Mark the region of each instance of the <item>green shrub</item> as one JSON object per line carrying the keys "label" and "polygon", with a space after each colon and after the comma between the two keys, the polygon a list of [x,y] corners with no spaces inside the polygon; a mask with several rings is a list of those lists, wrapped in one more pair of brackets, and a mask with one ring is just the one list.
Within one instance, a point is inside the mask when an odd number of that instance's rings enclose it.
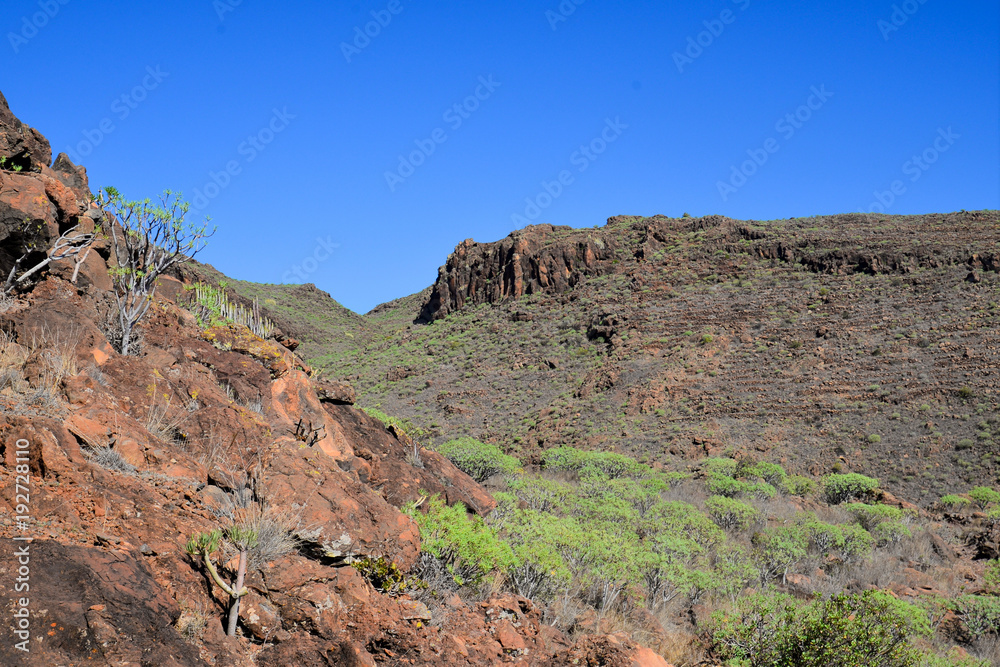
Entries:
{"label": "green shrub", "polygon": [[964,595],[953,599],[953,609],[959,617],[965,630],[974,640],[988,634],[1000,634],[1000,598],[992,596]]}
{"label": "green shrub", "polygon": [[701,462],[701,466],[704,471],[710,475],[717,474],[731,477],[735,477],[737,470],[738,463],[735,459],[725,458],[708,458]]}
{"label": "green shrub", "polygon": [[870,532],[878,546],[885,546],[891,544],[895,544],[906,538],[912,537],[912,533],[906,525],[900,522],[890,521],[877,524]]}
{"label": "green shrub", "polygon": [[818,600],[801,606],[788,596],[772,594],[750,596],[741,600],[734,611],[713,614],[711,633],[713,648],[725,659],[750,667],[917,667],[924,656],[913,646],[913,639],[931,635],[925,611],[882,592],[867,591],[856,595],[837,594],[827,600]]}
{"label": "green shrub", "polygon": [[705,502],[705,507],[714,522],[722,528],[728,530],[743,530],[748,528],[759,519],[759,513],[753,506],[735,499],[717,495],[709,497]]}
{"label": "green shrub", "polygon": [[808,513],[799,517],[799,523],[807,540],[809,549],[820,555],[824,556],[843,547],[844,541],[844,535],[841,527],[818,520],[813,513]]}
{"label": "green shrub", "polygon": [[841,528],[843,540],[838,546],[841,559],[848,563],[860,560],[870,555],[875,545],[875,541],[871,534],[861,526],[857,524],[848,524],[839,527]]}
{"label": "green shrub", "polygon": [[482,482],[495,475],[500,474],[511,476],[522,470],[520,461],[514,457],[505,454],[495,445],[484,443],[470,437],[462,437],[450,441],[438,447],[437,451],[450,460],[460,469],[478,482]]}
{"label": "green shrub", "polygon": [[971,499],[978,505],[981,510],[992,504],[1000,504],[1000,493],[991,488],[982,486],[971,489],[968,494]]}
{"label": "green shrub", "polygon": [[[543,479],[537,477],[523,476],[510,481],[509,488],[519,501],[523,501],[529,509],[542,512],[555,512],[564,509],[575,495],[575,488],[571,485],[564,482]],[[500,494],[494,494],[495,499],[499,499]]]}
{"label": "green shrub", "polygon": [[495,571],[504,573],[517,562],[512,547],[498,537],[495,530],[489,526],[478,516],[470,515],[465,506],[459,502],[449,507],[437,494],[427,499],[427,512],[422,512],[412,503],[404,507],[403,511],[415,520],[420,529],[423,550],[435,556],[445,563],[459,585],[475,585],[488,574]]}
{"label": "green shrub", "polygon": [[778,487],[784,494],[805,497],[812,494],[816,487],[816,483],[811,479],[803,476],[793,475],[784,479]]}
{"label": "green shrub", "polygon": [[570,556],[579,552],[586,537],[582,527],[576,522],[533,510],[518,510],[509,522],[504,533],[514,549],[515,560],[507,570],[507,584],[516,594],[533,599],[546,599],[567,587],[573,576],[563,555]]}
{"label": "green shrub", "polygon": [[806,557],[809,540],[807,533],[800,525],[786,526],[770,527],[754,534],[752,538],[752,544],[754,548],[754,557],[762,584],[766,584],[780,575],[784,584],[789,568]]}
{"label": "green shrub", "polygon": [[611,452],[590,452],[567,446],[562,446],[548,450],[544,455],[543,462],[545,467],[555,470],[562,470],[580,473],[589,468],[597,470],[610,478],[629,477],[637,478],[649,476],[652,472],[651,468],[639,463],[628,457]]}
{"label": "green shrub", "polygon": [[967,498],[953,494],[941,497],[940,501],[943,506],[952,511],[961,509],[970,505],[971,501]]}
{"label": "green shrub", "polygon": [[830,504],[837,504],[854,499],[864,499],[872,495],[879,485],[879,480],[856,473],[848,473],[846,474],[830,474],[824,480],[824,489],[827,500]]}
{"label": "green shrub", "polygon": [[717,473],[710,472],[706,481],[706,490],[711,494],[733,498],[744,493],[745,483],[739,481],[729,476]]}
{"label": "green shrub", "polygon": [[694,542],[704,551],[712,549],[725,542],[725,535],[718,525],[704,513],[694,506],[680,501],[659,502],[650,511],[643,529],[649,536],[655,536],[666,530],[671,531],[675,534],[684,535]]}
{"label": "green shrub", "polygon": [[738,469],[738,476],[750,478],[757,478],[774,487],[779,487],[787,479],[787,474],[783,467],[777,464],[762,461],[756,463],[741,470]]}

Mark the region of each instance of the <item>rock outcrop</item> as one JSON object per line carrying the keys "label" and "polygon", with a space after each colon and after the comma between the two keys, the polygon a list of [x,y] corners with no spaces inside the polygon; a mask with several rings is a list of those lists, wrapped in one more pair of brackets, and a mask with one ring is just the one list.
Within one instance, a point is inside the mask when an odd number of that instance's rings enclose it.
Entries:
{"label": "rock outcrop", "polygon": [[537,225],[518,231],[495,243],[481,244],[469,239],[459,244],[440,271],[432,292],[420,316],[420,321],[429,322],[467,306],[503,301],[541,292],[558,293],[570,289],[586,276],[597,275],[608,269],[604,263],[614,257],[617,244],[598,233],[582,235],[567,227]]}
{"label": "rock outcrop", "polygon": [[[799,264],[818,274],[907,274],[919,269],[966,265],[973,271],[1000,271],[1000,255],[995,246],[999,230],[994,211],[963,212],[935,216],[895,216],[891,224],[881,217],[852,214],[815,219],[762,222],[734,220],[723,216],[686,218],[615,216],[599,229],[578,229],[540,225],[526,227],[495,243],[461,242],[439,271],[438,277],[417,321],[425,324],[468,306],[509,301],[529,294],[562,294],[588,277],[624,272],[631,262],[660,264],[670,249],[692,240],[702,247],[693,257],[710,261],[715,253],[743,253],[788,264]],[[911,232],[915,222],[921,223],[918,236]]]}

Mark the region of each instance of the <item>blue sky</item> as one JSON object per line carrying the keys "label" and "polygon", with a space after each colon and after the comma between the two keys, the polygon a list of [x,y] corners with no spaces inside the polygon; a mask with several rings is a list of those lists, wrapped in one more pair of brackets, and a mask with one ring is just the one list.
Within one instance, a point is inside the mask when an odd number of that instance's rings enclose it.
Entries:
{"label": "blue sky", "polygon": [[490,3],[392,1],[267,3],[251,0],[180,0],[169,3],[114,3],[102,0],[6,0],[0,24],[0,87],[18,117],[45,133],[56,151],[72,152],[89,170],[92,188],[114,185],[131,198],[151,197],[166,188],[182,190],[219,228],[201,259],[236,278],[264,282],[312,282],[358,312],[431,285],[449,252],[464,238],[493,242],[530,221],[591,227],[616,214],[723,215],[761,220],[876,209],[902,214],[1000,207],[1000,9],[994,0],[957,3],[929,0],[812,3],[736,0],[677,3],[649,1],[548,0]]}

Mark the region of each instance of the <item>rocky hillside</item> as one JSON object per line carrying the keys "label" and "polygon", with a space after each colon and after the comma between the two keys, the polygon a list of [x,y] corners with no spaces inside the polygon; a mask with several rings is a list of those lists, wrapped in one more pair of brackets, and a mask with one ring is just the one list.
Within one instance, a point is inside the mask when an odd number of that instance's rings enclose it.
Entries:
{"label": "rocky hillside", "polygon": [[[598,228],[530,227],[494,244],[461,243],[428,291],[381,306],[359,320],[345,321],[314,341],[306,357],[329,376],[353,382],[363,403],[409,419],[429,442],[440,442],[458,433],[476,436],[535,462],[541,450],[560,444],[619,451],[669,466],[705,456],[750,451],[809,475],[851,470],[877,476],[893,492],[927,504],[965,483],[995,483],[998,476],[1000,326],[1000,215],[995,210],[945,214],[872,217],[845,215],[762,222],[722,218],[617,217]],[[276,310],[272,315],[295,334],[295,325]],[[283,301],[276,289],[258,285],[258,291]]]}
{"label": "rocky hillside", "polygon": [[[354,408],[355,392],[348,384],[320,379],[295,351],[301,339],[322,339],[325,326],[355,327],[361,318],[333,308],[329,320],[305,321],[296,309],[281,310],[278,296],[321,297],[302,289],[276,292],[269,307],[286,331],[260,338],[244,325],[194,306],[190,271],[163,278],[142,326],[140,354],[122,356],[112,346],[114,324],[107,239],[98,237],[88,255],[51,262],[29,276],[68,229],[90,234],[104,215],[91,201],[86,171],[60,154],[52,165],[50,147],[42,135],[16,119],[0,95],[0,274],[26,277],[0,299],[0,461],[0,589],[4,603],[4,623],[28,633],[27,654],[9,640],[0,645],[2,664],[190,665],[422,665],[555,664],[664,665],[663,660],[623,635],[568,635],[542,621],[542,610],[530,600],[495,589],[473,597],[442,590],[409,593],[400,584],[426,571],[420,531],[411,516],[430,494],[485,516],[497,503],[483,488],[445,458],[414,443],[405,432]],[[213,583],[202,560],[185,550],[190,538],[226,528],[252,525],[255,539],[235,638],[222,629],[229,596]],[[222,549],[214,555],[222,577],[234,581],[239,560],[237,552]],[[29,603],[15,602],[28,588],[16,587],[22,579],[30,581]],[[27,621],[12,620],[18,603],[28,608]]]}

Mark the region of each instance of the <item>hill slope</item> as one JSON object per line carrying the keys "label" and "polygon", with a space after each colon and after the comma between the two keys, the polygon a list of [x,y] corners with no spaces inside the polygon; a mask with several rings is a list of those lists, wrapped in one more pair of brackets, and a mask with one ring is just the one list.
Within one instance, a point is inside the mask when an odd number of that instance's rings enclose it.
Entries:
{"label": "hill slope", "polygon": [[[541,449],[560,444],[622,451],[649,461],[668,462],[750,450],[813,475],[841,468],[876,475],[893,491],[927,503],[950,491],[957,482],[995,482],[1000,461],[998,412],[1000,223],[995,210],[923,216],[835,216],[764,222],[740,222],[716,216],[698,219],[620,217],[597,229],[530,227],[494,244],[461,243],[429,290],[379,307],[359,320],[342,319],[304,356],[328,374],[355,384],[362,402],[409,419],[437,442],[460,432],[478,436],[534,461]],[[287,308],[278,289],[266,293]]]}

